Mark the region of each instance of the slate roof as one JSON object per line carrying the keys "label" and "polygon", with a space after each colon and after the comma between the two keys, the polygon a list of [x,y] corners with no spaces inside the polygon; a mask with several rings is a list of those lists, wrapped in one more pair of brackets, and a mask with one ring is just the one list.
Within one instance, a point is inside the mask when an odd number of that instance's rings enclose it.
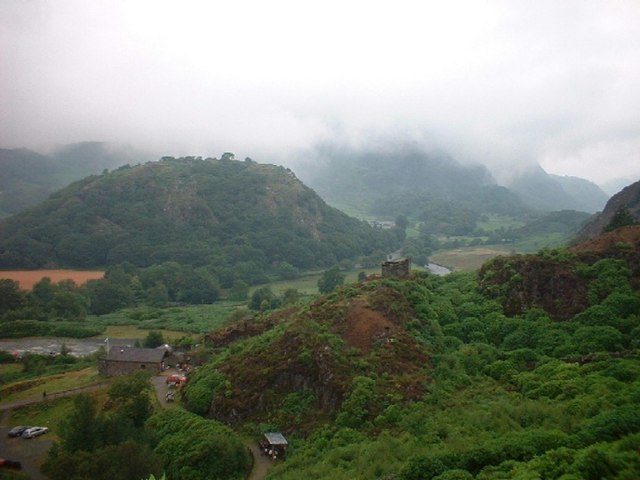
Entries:
{"label": "slate roof", "polygon": [[269,433],[265,433],[264,435],[270,445],[288,445],[287,441],[281,433],[277,432],[273,432]]}
{"label": "slate roof", "polygon": [[136,362],[143,363],[158,363],[162,361],[166,353],[164,349],[139,348],[122,346],[112,346],[109,351],[105,359],[105,360],[110,361]]}

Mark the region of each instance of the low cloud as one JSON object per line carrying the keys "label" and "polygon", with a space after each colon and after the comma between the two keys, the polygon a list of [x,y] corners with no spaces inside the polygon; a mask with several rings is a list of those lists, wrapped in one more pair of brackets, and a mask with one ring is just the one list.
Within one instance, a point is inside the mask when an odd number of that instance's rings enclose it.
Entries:
{"label": "low cloud", "polygon": [[30,1],[6,0],[0,4],[0,146],[45,149],[57,144],[88,140],[124,142],[161,154],[213,155],[226,150],[258,159],[290,159],[320,143],[336,142],[358,147],[409,142],[448,151],[460,161],[485,163],[495,172],[507,173],[537,162],[552,173],[579,175],[595,181],[640,174],[640,63],[640,7],[637,2],[448,2],[444,5],[421,2],[262,2],[190,2],[146,1],[138,2]]}

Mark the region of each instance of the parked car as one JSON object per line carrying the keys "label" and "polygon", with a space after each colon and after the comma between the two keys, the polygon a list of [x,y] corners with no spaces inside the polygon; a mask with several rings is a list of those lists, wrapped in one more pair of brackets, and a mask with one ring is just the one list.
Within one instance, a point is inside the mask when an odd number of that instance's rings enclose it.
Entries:
{"label": "parked car", "polygon": [[22,438],[29,439],[31,439],[48,432],[49,429],[46,427],[33,427],[26,429],[22,434]]}
{"label": "parked car", "polygon": [[0,458],[0,467],[3,467],[17,469],[21,469],[21,463],[18,461],[14,461],[2,458]]}
{"label": "parked car", "polygon": [[187,377],[183,375],[174,374],[170,375],[166,378],[166,383],[169,385],[173,384],[174,385],[181,385],[187,382]]}
{"label": "parked car", "polygon": [[23,432],[32,427],[26,426],[16,426],[9,431],[8,434],[9,437],[17,437],[21,436]]}

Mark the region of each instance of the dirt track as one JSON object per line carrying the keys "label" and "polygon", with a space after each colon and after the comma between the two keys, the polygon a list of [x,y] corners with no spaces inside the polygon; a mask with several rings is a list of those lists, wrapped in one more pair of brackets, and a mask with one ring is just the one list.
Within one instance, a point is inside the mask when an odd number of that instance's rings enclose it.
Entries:
{"label": "dirt track", "polygon": [[253,457],[254,462],[252,470],[247,480],[263,480],[266,476],[273,463],[269,458],[261,454],[261,452],[257,445],[253,443],[246,443]]}

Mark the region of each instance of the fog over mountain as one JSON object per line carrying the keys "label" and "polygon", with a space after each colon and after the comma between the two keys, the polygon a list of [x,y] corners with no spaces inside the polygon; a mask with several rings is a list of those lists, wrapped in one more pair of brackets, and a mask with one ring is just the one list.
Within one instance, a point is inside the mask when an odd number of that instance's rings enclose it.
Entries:
{"label": "fog over mountain", "polygon": [[461,161],[487,164],[499,183],[537,162],[549,173],[584,177],[600,183],[616,177],[640,176],[640,123],[636,120],[640,104],[640,5],[636,2],[452,2],[428,4],[421,2],[320,2],[313,4],[288,1],[231,3],[148,1],[131,2],[31,1],[4,0],[0,5],[0,147],[25,147],[44,152],[59,145],[90,140],[127,143],[158,155],[203,154],[231,151],[263,161],[281,160],[324,142],[347,142],[352,148],[387,142],[417,142],[429,150],[439,148]]}

